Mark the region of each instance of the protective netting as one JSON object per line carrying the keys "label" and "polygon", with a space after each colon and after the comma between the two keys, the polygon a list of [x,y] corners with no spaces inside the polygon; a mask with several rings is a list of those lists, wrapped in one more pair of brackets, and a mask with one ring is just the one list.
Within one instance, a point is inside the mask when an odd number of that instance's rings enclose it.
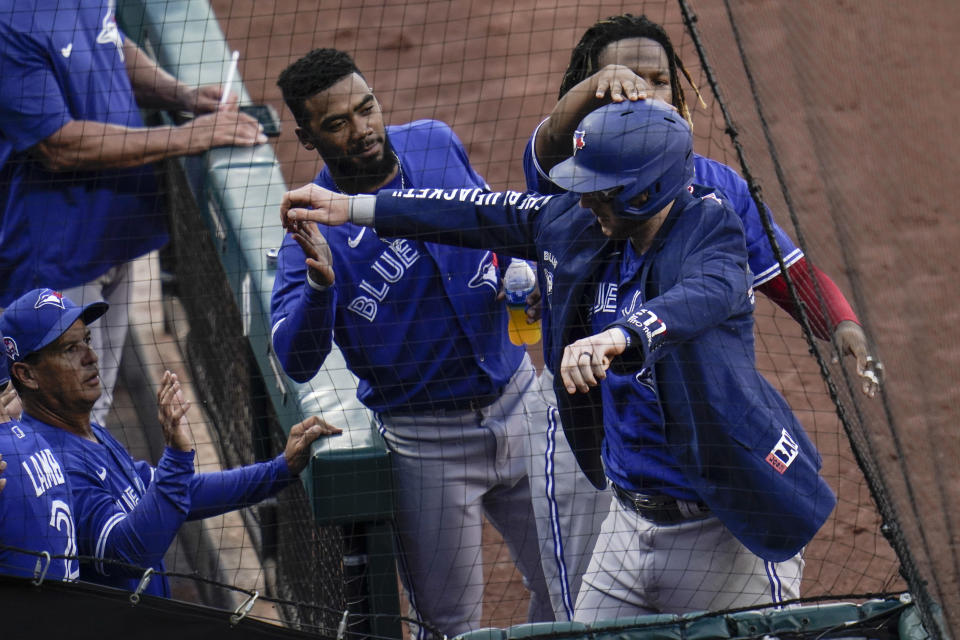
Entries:
{"label": "protective netting", "polygon": [[[889,374],[886,388],[874,399],[862,395],[852,357],[834,363],[835,345],[819,339],[762,295],[757,297],[755,337],[759,370],[785,397],[824,457],[822,475],[837,495],[837,508],[805,551],[801,596],[816,599],[911,591],[932,634],[946,637],[960,614],[955,514],[957,438],[938,424],[951,411],[957,391],[948,387],[955,363],[924,344],[929,339],[953,346],[932,319],[917,319],[917,293],[944,287],[930,272],[951,251],[941,204],[930,195],[946,184],[929,161],[952,153],[933,106],[904,96],[907,85],[923,86],[928,96],[958,84],[945,81],[949,25],[959,11],[934,0],[908,6],[804,5],[785,1],[605,2],[559,0],[374,2],[338,6],[313,0],[272,0],[253,3],[210,1],[230,50],[240,50],[239,73],[251,102],[271,104],[281,115],[282,134],[271,142],[286,186],[311,182],[322,165],[315,151],[303,149],[275,81],[284,67],[315,47],[337,47],[351,54],[383,105],[387,125],[428,118],[448,123],[463,142],[473,166],[494,190],[524,190],[522,153],[531,133],[553,106],[572,49],[586,28],[605,17],[623,13],[644,14],[666,29],[703,99],[681,79],[693,117],[696,151],[744,173],[809,260],[835,281],[851,303]],[[234,263],[222,265],[226,242],[207,215],[217,196],[204,181],[202,163],[170,161],[163,171],[172,240],[150,272],[137,278],[148,329],[136,331],[147,347],[174,352],[211,427],[211,467],[247,464],[278,455],[286,439],[254,349],[269,343],[269,319],[250,323]],[[394,607],[380,608],[390,589],[370,595],[371,576],[362,572],[374,553],[393,561],[395,549],[365,548],[350,525],[317,526],[313,490],[298,483],[266,502],[182,537],[167,558],[171,569],[185,573],[174,582],[176,598],[233,608],[245,598],[206,591],[205,580],[264,591],[276,604],[255,608],[252,616],[332,637],[346,609],[351,614],[348,632],[368,634],[377,614],[398,621]],[[504,626],[526,622],[528,595],[500,537],[487,525],[475,556],[484,568],[483,625]],[[157,457],[157,434],[141,436],[143,398],[155,393],[156,380],[138,380],[126,373],[121,383],[109,427],[140,457]],[[282,233],[271,211],[253,230],[269,248],[280,244]],[[130,35],[158,50],[159,29]],[[243,189],[272,188],[255,179],[229,196],[243,205]],[[125,355],[125,369],[157,369],[152,359],[134,363]],[[242,246],[252,229],[245,217],[239,251],[258,252],[263,248]],[[369,495],[335,497],[367,505]],[[332,410],[323,414],[334,425],[345,413]],[[354,389],[342,387],[330,391],[350,398]],[[539,344],[529,354],[542,367]],[[270,280],[272,267],[254,275]]]}

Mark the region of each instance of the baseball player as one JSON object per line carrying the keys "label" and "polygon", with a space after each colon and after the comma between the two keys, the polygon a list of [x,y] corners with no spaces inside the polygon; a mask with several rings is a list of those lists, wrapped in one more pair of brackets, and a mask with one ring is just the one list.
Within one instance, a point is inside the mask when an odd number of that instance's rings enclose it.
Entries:
{"label": "baseball player", "polygon": [[[560,88],[560,102],[534,132],[523,154],[527,188],[542,194],[562,193],[562,189],[547,177],[548,170],[571,155],[571,139],[581,118],[608,101],[656,98],[672,104],[689,120],[689,112],[679,80],[680,73],[690,79],[663,28],[644,17],[625,14],[602,20],[588,29],[574,49]],[[545,571],[557,619],[568,620],[601,523],[611,498],[609,492],[595,490],[576,469],[562,432],[549,428],[550,423],[539,423],[548,426],[544,433],[530,437],[537,465],[529,471],[542,545],[545,550]],[[815,334],[822,339],[833,337],[840,351],[855,355],[864,393],[873,398],[883,378],[883,365],[870,355],[865,334],[848,302],[831,278],[809,263],[788,235],[773,221],[774,232],[791,277]],[[695,182],[716,189],[734,209],[745,228],[750,268],[754,275],[753,285],[800,321],[799,310],[795,307],[746,182],[729,166],[694,154]],[[549,361],[543,381],[546,401],[552,403]],[[549,271],[548,265],[541,264],[541,280]],[[544,314],[543,323],[550,324],[549,314]]]}
{"label": "baseball player", "polygon": [[[0,573],[33,578],[36,573],[55,580],[76,580],[79,574],[73,505],[67,475],[60,461],[43,438],[11,416],[5,405],[0,407],[0,509]],[[0,391],[6,391],[10,381],[5,357],[0,357]],[[47,556],[35,555],[45,552]]]}
{"label": "baseball player", "polygon": [[[134,459],[101,425],[90,422],[90,413],[100,393],[98,356],[90,346],[89,325],[102,316],[108,307],[101,301],[79,307],[61,293],[37,288],[16,299],[0,316],[0,331],[10,367],[10,375],[23,403],[21,424],[47,441],[70,485],[77,544],[80,555],[94,557],[94,563],[80,566],[80,579],[134,591],[145,568],[164,571],[163,556],[184,520],[213,516],[256,503],[286,487],[306,465],[310,445],[318,436],[339,431],[315,418],[293,426],[284,453],[270,461],[215,473],[195,474],[192,435],[183,418],[190,405],[182,400],[176,376],[166,371],[158,394],[159,416],[167,446],[156,467]],[[143,592],[152,595],[170,596],[168,580],[162,576],[152,579]],[[109,563],[105,560],[118,560],[135,568]]]}
{"label": "baseball player", "polygon": [[617,497],[604,524],[575,607],[575,620],[586,621],[660,612],[676,613],[778,602],[798,594],[802,569],[801,551],[830,514],[836,498],[818,473],[821,458],[782,397],[757,371],[754,357],[752,280],[741,222],[716,192],[695,185],[691,130],[685,120],[667,103],[649,100],[609,104],[588,115],[577,127],[576,155],[552,169],[551,178],[573,193],[556,196],[512,193],[463,194],[455,190],[410,189],[348,198],[312,185],[287,193],[280,213],[284,224],[292,227],[311,219],[325,224],[362,223],[390,235],[416,234],[429,240],[488,247],[549,265],[543,303],[552,320],[545,335],[563,428],[583,471],[596,487],[604,487],[608,475]]}
{"label": "baseball player", "polygon": [[[336,341],[351,371],[359,377],[358,397],[373,413],[392,456],[399,569],[415,617],[451,637],[480,626],[483,583],[481,555],[482,515],[501,532],[531,594],[528,621],[553,619],[543,578],[526,470],[526,437],[532,420],[543,420],[548,412],[537,391],[535,371],[524,349],[509,342],[506,307],[499,297],[497,256],[486,250],[467,250],[392,237],[358,225],[318,228],[313,223],[289,229],[280,251],[272,301],[273,347],[285,370],[295,380],[305,382],[316,374]],[[298,124],[297,134],[305,149],[318,151],[325,164],[315,183],[345,193],[373,193],[386,188],[458,187],[472,193],[487,189],[484,180],[473,169],[459,140],[446,124],[426,119],[399,126],[384,126],[381,106],[348,54],[332,49],[317,49],[291,65],[278,79],[285,99]],[[423,626],[413,625],[415,635],[424,633]]]}
{"label": "baseball player", "polygon": [[[0,174],[0,309],[29,289],[53,285],[79,303],[105,299],[112,305],[107,317],[93,329],[94,346],[101,355],[102,393],[94,412],[95,422],[105,423],[128,327],[128,308],[134,285],[129,262],[167,243],[163,197],[151,163],[168,158],[199,153],[220,145],[250,146],[268,141],[255,119],[237,112],[235,100],[220,106],[220,86],[188,87],[158,67],[117,25],[115,0],[6,0],[0,13]],[[197,117],[178,127],[145,127],[139,107],[192,111]]]}

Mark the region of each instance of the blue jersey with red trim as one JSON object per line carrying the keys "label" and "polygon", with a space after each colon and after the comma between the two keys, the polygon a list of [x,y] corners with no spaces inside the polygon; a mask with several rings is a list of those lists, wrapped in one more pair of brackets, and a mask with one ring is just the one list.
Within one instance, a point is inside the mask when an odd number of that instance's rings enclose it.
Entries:
{"label": "blue jersey with red trim", "polygon": [[143,127],[124,63],[121,34],[115,20],[114,3],[101,0],[8,0],[0,10],[0,241],[0,307],[26,291],[41,285],[62,289],[88,282],[115,266],[149,252],[167,242],[158,186],[151,166],[122,169],[50,172],[30,154],[30,149],[73,120],[88,120],[130,127]]}
{"label": "blue jersey with red trim", "polygon": [[[338,227],[320,227],[332,251],[336,283],[326,291],[317,291],[306,282],[305,254],[288,233],[280,251],[272,301],[273,346],[286,372],[301,383],[315,376],[330,350],[331,339],[335,339],[351,371],[359,378],[358,397],[372,411],[416,411],[442,407],[457,400],[498,394],[519,366],[525,351],[509,341],[505,304],[498,299],[499,279],[495,255],[489,251],[470,250],[410,240],[380,237],[373,229],[348,224]],[[486,189],[485,180],[471,167],[461,142],[447,125],[439,121],[425,120],[386,128],[402,169],[386,188],[456,187],[472,193]],[[327,189],[338,190],[326,167],[314,181]]]}
{"label": "blue jersey with red trim", "polygon": [[0,453],[7,464],[6,470],[0,477],[6,479],[6,486],[0,494],[0,573],[33,578],[38,556],[3,547],[14,547],[35,552],[46,552],[52,556],[70,556],[74,557],[43,559],[40,569],[49,562],[45,579],[74,580],[79,576],[76,535],[75,516],[66,470],[45,439],[28,426],[16,420],[0,424]]}

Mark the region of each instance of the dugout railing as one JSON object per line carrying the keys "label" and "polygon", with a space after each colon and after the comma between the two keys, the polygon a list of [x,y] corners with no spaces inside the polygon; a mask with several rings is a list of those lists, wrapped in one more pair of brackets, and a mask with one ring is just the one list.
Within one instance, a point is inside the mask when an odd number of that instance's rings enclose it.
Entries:
{"label": "dugout railing", "polygon": [[[304,515],[288,505],[260,507],[256,523],[262,548],[274,547],[280,596],[306,606],[285,616],[300,627],[334,632],[346,610],[353,614],[350,631],[381,637],[400,637],[399,604],[391,531],[392,499],[388,453],[373,426],[370,413],[356,400],[356,382],[335,346],[320,372],[308,384],[295,384],[283,374],[270,346],[269,304],[275,271],[267,252],[278,246],[283,236],[278,221],[278,206],[286,186],[271,146],[265,145],[249,149],[225,148],[165,163],[165,180],[171,216],[171,245],[164,258],[190,327],[186,353],[200,395],[217,431],[225,460],[234,465],[271,455],[269,441],[280,442],[292,425],[310,415],[318,415],[345,431],[341,436],[321,439],[314,447],[303,482],[316,530],[303,526]],[[230,55],[217,19],[206,0],[119,0],[117,14],[124,31],[142,45],[163,68],[191,86],[223,83]],[[292,551],[276,539],[285,536],[299,538],[299,551]],[[245,104],[250,100],[238,75],[233,87]],[[304,530],[297,536],[290,529],[299,524]]]}

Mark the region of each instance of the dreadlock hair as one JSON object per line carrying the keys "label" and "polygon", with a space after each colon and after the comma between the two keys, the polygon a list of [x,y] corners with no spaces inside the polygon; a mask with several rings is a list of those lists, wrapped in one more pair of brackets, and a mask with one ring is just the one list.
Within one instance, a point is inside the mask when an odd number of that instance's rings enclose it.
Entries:
{"label": "dreadlock hair", "polygon": [[679,79],[678,70],[682,73],[702,102],[699,91],[675,50],[669,37],[663,27],[651,21],[644,15],[637,16],[627,13],[598,21],[586,31],[572,52],[569,65],[563,77],[559,93],[560,99],[576,85],[600,70],[598,60],[601,53],[611,43],[630,38],[646,38],[656,41],[664,48],[669,62],[670,79],[673,95],[673,104],[685,119],[690,121],[691,117]]}
{"label": "dreadlock hair", "polygon": [[348,53],[332,48],[319,48],[311,51],[285,69],[280,75],[277,82],[284,100],[300,127],[308,127],[310,117],[305,107],[306,100],[327,89],[339,81],[353,73],[363,76]]}

